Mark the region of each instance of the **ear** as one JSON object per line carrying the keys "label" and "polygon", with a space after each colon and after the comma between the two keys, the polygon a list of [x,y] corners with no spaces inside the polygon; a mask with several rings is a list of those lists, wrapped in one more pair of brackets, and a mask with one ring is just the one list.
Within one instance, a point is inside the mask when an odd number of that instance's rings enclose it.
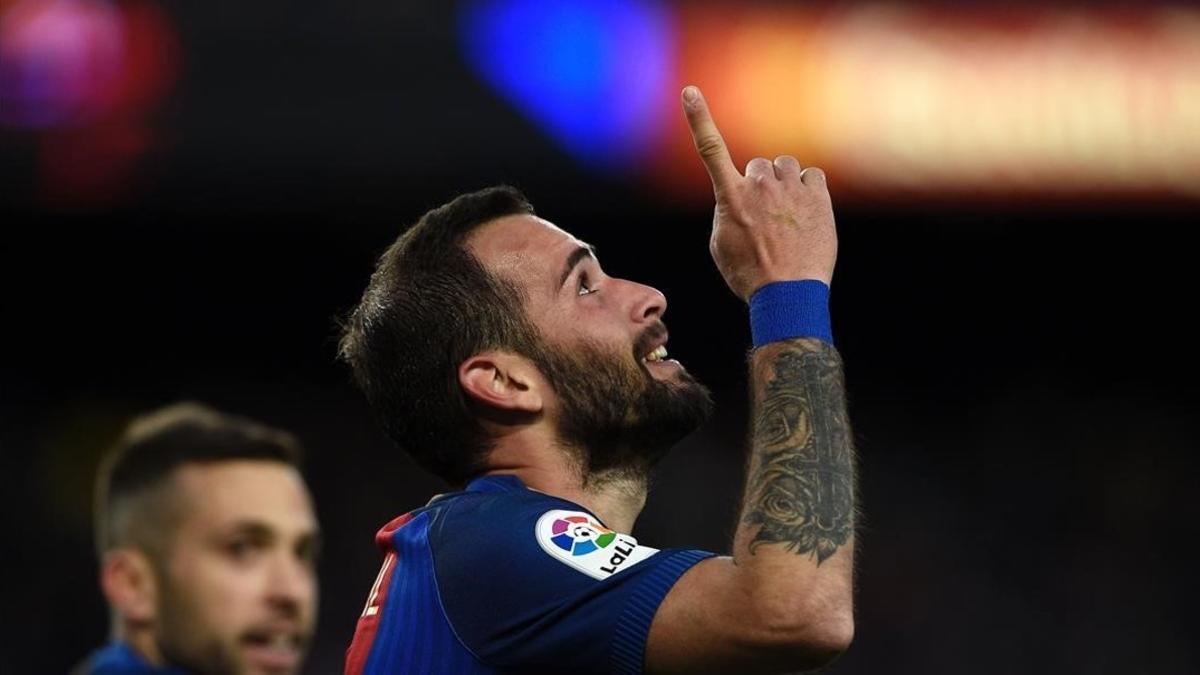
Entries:
{"label": "ear", "polygon": [[156,577],[150,560],[144,552],[133,548],[121,548],[108,551],[102,560],[100,572],[100,584],[108,603],[125,623],[145,624],[155,621],[158,591]]}
{"label": "ear", "polygon": [[471,356],[460,365],[458,373],[460,385],[471,399],[486,406],[503,411],[530,413],[542,412],[543,404],[540,374],[532,363],[524,357],[504,351],[490,351]]}

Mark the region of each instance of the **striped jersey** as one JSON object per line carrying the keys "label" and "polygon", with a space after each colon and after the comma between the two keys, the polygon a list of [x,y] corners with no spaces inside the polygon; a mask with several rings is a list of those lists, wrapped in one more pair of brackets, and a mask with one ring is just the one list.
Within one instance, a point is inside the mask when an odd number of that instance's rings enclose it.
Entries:
{"label": "striped jersey", "polygon": [[424,507],[394,519],[379,531],[375,540],[385,554],[383,565],[369,595],[346,658],[345,675],[526,672],[641,673],[647,635],[656,609],[679,576],[712,553],[679,549],[657,550],[638,543],[633,537],[610,530],[593,514],[577,504],[526,488],[515,475],[494,475],[475,479],[462,492],[440,495]]}

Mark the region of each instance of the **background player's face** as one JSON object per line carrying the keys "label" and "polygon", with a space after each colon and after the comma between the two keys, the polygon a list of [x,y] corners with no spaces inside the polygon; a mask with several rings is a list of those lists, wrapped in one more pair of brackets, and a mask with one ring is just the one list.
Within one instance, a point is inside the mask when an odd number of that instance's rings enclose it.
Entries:
{"label": "background player's face", "polygon": [[470,240],[471,250],[490,272],[516,283],[525,292],[525,311],[531,324],[537,327],[545,347],[538,364],[557,394],[559,431],[565,441],[588,452],[589,471],[651,463],[706,418],[711,406],[707,390],[692,378],[677,361],[646,357],[668,339],[662,319],[667,300],[659,291],[642,284],[607,276],[584,243],[548,222],[529,215],[504,217],[481,228]]}
{"label": "background player's face", "polygon": [[180,516],[162,571],[155,640],[167,661],[202,673],[297,673],[313,631],[317,596],[315,565],[317,527],[307,489],[297,470],[283,463],[266,461],[242,460],[184,466],[174,475]]}

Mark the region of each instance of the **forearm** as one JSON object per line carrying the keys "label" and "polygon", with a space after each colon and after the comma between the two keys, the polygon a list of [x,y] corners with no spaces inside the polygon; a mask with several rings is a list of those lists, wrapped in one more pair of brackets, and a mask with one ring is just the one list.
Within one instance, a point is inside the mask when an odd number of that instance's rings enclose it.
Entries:
{"label": "forearm", "polygon": [[852,436],[847,412],[841,358],[833,345],[816,339],[794,339],[764,344],[751,355],[751,385],[753,389],[753,424],[746,488],[733,551],[734,561],[748,579],[746,590],[773,620],[793,628],[828,621],[834,633],[845,632],[845,623],[851,620],[854,529],[856,520],[856,476]]}

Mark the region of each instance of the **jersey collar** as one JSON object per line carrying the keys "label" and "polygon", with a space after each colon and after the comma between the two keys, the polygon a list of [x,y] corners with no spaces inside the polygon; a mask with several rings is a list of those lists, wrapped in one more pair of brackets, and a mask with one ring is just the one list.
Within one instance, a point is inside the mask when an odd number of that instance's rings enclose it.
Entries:
{"label": "jersey collar", "polygon": [[509,492],[528,489],[517,476],[509,474],[493,474],[481,476],[468,483],[465,489],[466,492]]}

